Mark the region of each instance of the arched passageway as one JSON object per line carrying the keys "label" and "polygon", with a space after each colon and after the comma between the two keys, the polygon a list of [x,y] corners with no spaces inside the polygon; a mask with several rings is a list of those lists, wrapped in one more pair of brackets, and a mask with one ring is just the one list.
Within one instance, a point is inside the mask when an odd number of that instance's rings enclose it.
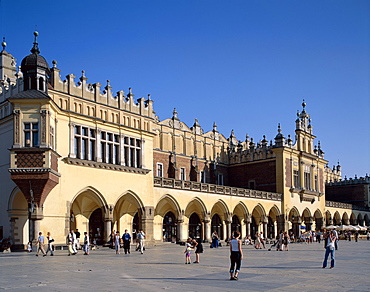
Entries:
{"label": "arched passageway", "polygon": [[89,233],[91,242],[95,240],[97,244],[102,244],[107,241],[111,230],[111,221],[108,225],[108,220],[105,220],[108,215],[107,205],[102,195],[94,189],[90,188],[87,188],[82,191],[76,196],[71,204],[70,211],[68,231],[78,229],[82,233],[86,231]]}
{"label": "arched passageway", "polygon": [[[238,217],[239,216],[234,215],[232,218],[231,228],[231,232],[238,231],[242,233],[240,221]],[[241,238],[242,238],[242,234],[241,233]]]}
{"label": "arched passageway", "polygon": [[224,238],[223,229],[223,224],[221,219],[219,215],[218,214],[214,214],[211,221],[211,228],[212,232],[216,231],[220,239],[222,239]]}
{"label": "arched passageway", "polygon": [[202,233],[202,225],[199,216],[195,213],[194,213],[190,216],[189,221],[189,227],[188,232],[189,236],[195,239],[199,238],[203,238]]}
{"label": "arched passageway", "polygon": [[172,242],[176,242],[177,234],[177,229],[176,218],[174,214],[170,211],[168,212],[167,212],[163,219],[163,240],[165,241]]}

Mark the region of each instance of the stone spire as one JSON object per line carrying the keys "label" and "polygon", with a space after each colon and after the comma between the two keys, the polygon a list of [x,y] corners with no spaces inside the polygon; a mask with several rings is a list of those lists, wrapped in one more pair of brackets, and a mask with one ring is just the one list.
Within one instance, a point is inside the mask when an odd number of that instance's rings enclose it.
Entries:
{"label": "stone spire", "polygon": [[16,60],[10,53],[6,52],[5,48],[6,48],[7,44],[5,41],[5,37],[3,37],[3,40],[1,44],[3,49],[0,53],[0,81],[7,82],[9,79],[11,83],[14,83],[16,79],[16,75],[17,71],[16,66]]}
{"label": "stone spire", "polygon": [[283,134],[282,133],[281,127],[280,126],[280,122],[278,125],[278,133],[275,137],[274,140],[275,138],[275,147],[282,147],[284,146],[285,138]]}

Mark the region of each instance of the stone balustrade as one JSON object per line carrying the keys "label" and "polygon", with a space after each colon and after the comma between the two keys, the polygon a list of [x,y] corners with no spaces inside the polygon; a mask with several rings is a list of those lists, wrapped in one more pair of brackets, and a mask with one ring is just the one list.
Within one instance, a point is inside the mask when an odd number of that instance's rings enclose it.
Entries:
{"label": "stone balustrade", "polygon": [[270,200],[281,201],[283,196],[279,193],[275,193],[257,190],[248,189],[226,186],[218,185],[188,181],[178,180],[170,178],[156,177],[154,179],[154,186],[159,187],[177,189],[199,192],[220,194],[221,195],[227,195],[252,198]]}

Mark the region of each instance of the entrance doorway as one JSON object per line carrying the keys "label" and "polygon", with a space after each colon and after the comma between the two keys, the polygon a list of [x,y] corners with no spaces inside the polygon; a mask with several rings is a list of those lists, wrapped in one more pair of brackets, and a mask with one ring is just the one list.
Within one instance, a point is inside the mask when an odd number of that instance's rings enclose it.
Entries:
{"label": "entrance doorway", "polygon": [[177,235],[177,231],[176,220],[175,216],[172,212],[168,212],[164,217],[163,222],[163,241],[172,242],[176,242]]}
{"label": "entrance doorway", "polygon": [[218,214],[214,214],[211,221],[211,232],[216,231],[220,239],[224,239],[223,234],[223,226],[222,221]]}
{"label": "entrance doorway", "polygon": [[103,212],[102,212],[101,208],[97,208],[91,215],[89,219],[89,229],[91,242],[95,242],[93,241],[96,240],[96,244],[100,244],[99,245],[103,244],[104,232]]}
{"label": "entrance doorway", "polygon": [[132,226],[132,230],[133,240],[136,240],[137,233],[138,233],[141,227],[140,225],[140,221],[138,212],[136,212],[135,217],[134,215]]}
{"label": "entrance doorway", "polygon": [[202,229],[201,222],[199,216],[195,213],[194,213],[190,216],[189,221],[189,228],[188,232],[189,236],[193,238],[194,239],[201,238],[202,240]]}
{"label": "entrance doorway", "polygon": [[[241,225],[239,219],[235,214],[232,218],[231,229],[232,232],[237,231],[239,231],[241,234]],[[240,237],[241,239],[242,237],[242,233]]]}

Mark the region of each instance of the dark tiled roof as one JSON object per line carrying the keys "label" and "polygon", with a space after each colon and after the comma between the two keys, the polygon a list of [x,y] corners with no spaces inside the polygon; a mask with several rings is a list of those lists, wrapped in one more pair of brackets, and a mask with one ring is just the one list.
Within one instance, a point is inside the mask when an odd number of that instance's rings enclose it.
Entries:
{"label": "dark tiled roof", "polygon": [[44,57],[40,56],[42,55],[35,54],[31,54],[27,56],[22,60],[21,65],[22,72],[30,67],[41,67],[45,69],[50,69],[48,64]]}
{"label": "dark tiled roof", "polygon": [[33,89],[32,89],[30,90],[23,91],[12,96],[8,99],[52,99],[44,92]]}

